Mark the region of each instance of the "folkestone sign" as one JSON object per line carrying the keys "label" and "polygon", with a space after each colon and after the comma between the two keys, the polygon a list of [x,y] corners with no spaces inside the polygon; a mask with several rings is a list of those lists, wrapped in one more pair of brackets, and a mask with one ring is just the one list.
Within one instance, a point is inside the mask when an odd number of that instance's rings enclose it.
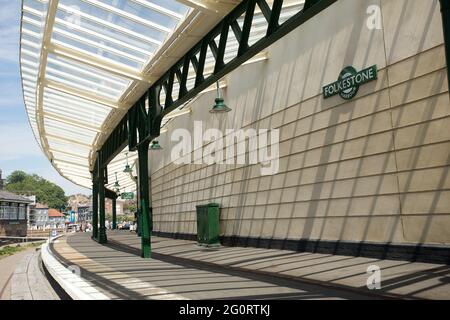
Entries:
{"label": "folkestone sign", "polygon": [[134,193],[130,192],[128,193],[122,193],[121,195],[121,199],[126,200],[133,200],[134,198]]}
{"label": "folkestone sign", "polygon": [[354,68],[350,66],[343,69],[339,76],[338,81],[324,87],[323,90],[324,98],[326,99],[339,94],[344,100],[349,100],[355,97],[358,92],[360,86],[369,82],[373,81],[377,79],[377,67],[378,66],[374,65],[359,72]]}

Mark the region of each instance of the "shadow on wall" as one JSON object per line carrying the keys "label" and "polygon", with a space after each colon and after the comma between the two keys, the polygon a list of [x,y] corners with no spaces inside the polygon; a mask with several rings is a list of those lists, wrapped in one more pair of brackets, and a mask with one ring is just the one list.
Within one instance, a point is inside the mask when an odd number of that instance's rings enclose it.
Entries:
{"label": "shadow on wall", "polygon": [[[405,232],[401,214],[409,214],[409,212],[401,212],[401,206],[409,195],[410,185],[415,173],[414,169],[419,168],[418,161],[423,151],[417,148],[411,153],[408,166],[413,169],[408,172],[402,190],[397,189],[399,212],[383,221],[373,215],[379,199],[378,195],[383,195],[383,188],[386,178],[384,174],[392,173],[388,167],[391,155],[395,157],[396,149],[396,138],[398,123],[392,123],[393,129],[388,149],[392,150],[384,157],[381,167],[384,169],[378,180],[378,185],[374,188],[370,203],[366,204],[369,214],[365,219],[365,226],[357,226],[362,230],[361,235],[355,237],[363,242],[368,240],[368,233],[371,228],[381,228],[389,233],[387,237],[383,237],[387,243],[399,241],[408,241]],[[328,219],[333,217],[333,208],[330,201],[320,208],[322,215],[318,217],[320,201],[308,201],[309,205],[304,218],[305,222],[301,234],[297,234],[299,239],[323,239],[328,224],[336,223],[336,219]],[[311,199],[320,199],[325,194],[339,194],[339,190],[336,190],[341,161],[337,165],[333,179],[326,178],[329,174],[327,166],[319,166],[316,175],[311,194]],[[448,169],[447,167],[435,190],[419,239],[412,240],[412,242],[425,243],[429,238],[430,227],[434,219],[437,205],[441,199],[445,184],[448,179]],[[426,106],[420,122],[424,123],[415,133],[412,145],[416,146],[427,145],[426,139],[433,125],[430,121],[436,108],[436,100],[430,99]],[[331,145],[335,143],[339,123],[341,118],[352,118],[355,110],[337,107],[332,110],[323,145]],[[348,232],[349,217],[348,213],[353,205],[354,199],[358,198],[358,185],[355,178],[350,185],[349,200],[344,211],[347,212],[339,226],[333,225],[332,229],[341,229],[336,233],[336,240],[346,239],[344,232]],[[277,225],[286,218],[286,212],[278,212],[274,220],[272,211],[269,215],[265,212],[263,220],[268,217],[273,223],[273,238],[281,238]],[[319,164],[326,164],[337,161],[331,158],[332,148],[321,148]],[[357,43],[361,35],[362,28],[355,24],[348,43]],[[438,8],[438,2],[434,1],[429,13],[423,13],[427,18],[426,26],[430,27],[434,13]],[[441,77],[436,77],[429,91],[437,92],[445,80],[443,72]],[[292,206],[290,217],[288,218],[291,222],[286,231],[285,238],[291,238],[291,230],[298,230],[292,225],[296,206]],[[349,45],[348,50],[345,54],[346,64],[350,65],[354,58],[356,49]],[[363,177],[363,163],[362,158],[354,168],[354,177]],[[412,83],[409,82],[400,101],[407,103],[412,90]],[[260,214],[255,206],[254,213],[251,219],[249,230],[255,230],[253,225],[257,220],[255,215]],[[233,230],[239,230],[243,220],[237,214]],[[407,17],[405,16],[407,3],[405,1],[403,13],[398,22],[399,27]],[[417,60],[411,69],[409,78],[413,79],[417,70]],[[348,125],[345,130],[345,142],[352,140],[348,135],[352,125]],[[331,190],[325,190],[323,181],[327,181],[327,179],[332,181]],[[428,33],[424,32],[419,52],[425,50],[424,43]],[[367,133],[371,133],[376,118],[372,117],[373,121],[368,124]],[[253,121],[257,121],[261,115],[255,109]],[[245,203],[245,187],[241,195],[240,203]],[[389,82],[388,75],[384,71],[382,82]],[[308,135],[305,149],[310,150],[309,140],[312,135]],[[361,151],[361,155],[365,155],[368,144],[367,142]],[[315,111],[320,107],[321,100],[316,100]],[[398,116],[400,120],[406,109],[402,108]],[[344,146],[340,152],[339,160],[343,159]],[[303,157],[302,167],[306,166],[307,157]],[[381,95],[378,95],[375,105],[380,104]],[[259,227],[262,235],[265,222]],[[371,84],[369,89],[375,90],[376,84]],[[301,186],[297,186],[297,196],[301,191]],[[375,48],[367,47],[367,53]],[[299,91],[304,91],[307,84],[305,82],[303,88]],[[299,89],[295,87],[291,87],[289,91]],[[313,131],[313,120],[309,128]],[[303,181],[301,172],[299,182]],[[268,211],[267,202],[264,210]],[[323,76],[320,82],[325,83]],[[240,204],[238,210],[243,210]],[[232,234],[242,234],[237,231]],[[320,231],[314,230],[318,226]],[[296,69],[294,64],[291,70]],[[340,246],[338,241],[335,246]],[[345,116],[344,113],[352,113]],[[403,233],[399,237],[398,232]],[[369,63],[366,58],[365,64]],[[385,225],[381,227],[380,222]],[[421,250],[419,245],[417,250]]]}
{"label": "shadow on wall", "polygon": [[[436,134],[445,130],[439,120],[448,119],[448,113],[437,115],[439,106],[437,97],[446,83],[445,72],[437,72],[425,89],[427,93],[420,98],[422,113],[406,124],[402,120],[410,117],[412,112],[408,107],[419,99],[413,100],[415,90],[414,81],[401,82],[402,91],[389,87],[391,70],[381,69],[378,83],[367,84],[360,91],[360,97],[350,102],[339,102],[339,98],[324,101],[321,97],[307,99],[306,104],[315,111],[309,116],[301,115],[304,102],[297,109],[297,121],[289,127],[296,139],[284,141],[288,156],[283,158],[286,172],[272,177],[257,178],[256,191],[250,191],[253,166],[240,167],[239,189],[230,191],[238,195],[236,203],[222,207],[226,218],[222,222],[225,243],[242,245],[289,248],[317,252],[393,257],[406,247],[385,244],[396,243],[419,243],[404,250],[410,260],[420,259],[424,254],[436,254],[441,261],[448,261],[448,252],[441,248],[425,248],[421,244],[446,244],[450,242],[448,230],[436,236],[432,228],[448,220],[448,209],[443,213],[441,204],[448,194],[450,153],[440,165],[423,164],[425,149],[421,146],[429,146],[442,142]],[[303,80],[300,88],[295,81],[298,59],[286,55],[283,67],[255,87],[246,89],[254,96],[250,127],[259,128],[267,112],[263,107],[268,92],[273,92],[272,115],[283,111],[282,124],[291,121],[292,113],[280,110],[279,105],[287,106],[293,92],[303,101],[309,84]],[[183,223],[195,221],[195,212],[188,211],[181,205],[164,204],[165,199],[161,198],[162,206],[177,207],[176,213],[171,216],[172,230],[167,230],[167,220],[158,231],[181,234],[187,233]],[[352,65],[355,60],[363,30],[360,24],[353,24],[344,56],[343,66]],[[226,203],[230,196],[223,187],[221,195],[217,195],[216,189],[207,187],[196,191],[183,189],[189,202],[189,193],[204,192],[202,203],[211,202]],[[412,3],[404,0],[392,43],[382,42],[392,50],[399,40],[401,26],[407,23]],[[439,1],[434,1],[422,15],[425,19],[425,30],[431,30],[435,13],[439,11]],[[418,175],[427,175],[428,170],[440,170],[439,180],[431,185],[417,186]],[[365,54],[360,62],[367,66],[371,61],[369,57],[377,44],[374,38],[384,31],[371,31]],[[405,79],[419,78],[421,57],[410,58]],[[297,52],[297,56],[309,57],[305,74],[317,76],[317,66],[313,65],[313,52],[304,47],[304,52]],[[224,173],[218,166],[213,166],[213,186],[220,187],[219,175]],[[427,32],[424,32],[418,47],[418,53],[430,50],[426,45]],[[419,208],[414,207],[412,198],[431,195]],[[325,62],[331,59],[334,38],[328,41]],[[183,168],[183,183],[190,186],[189,165]],[[385,61],[390,62],[394,59],[393,50],[385,52]],[[318,129],[317,123],[324,120],[324,113],[328,113],[327,123]],[[324,67],[319,82],[326,83]],[[271,116],[269,126],[278,127]],[[342,22],[342,29],[348,30],[348,22]],[[363,112],[359,109],[366,106],[371,113]],[[292,175],[297,178],[296,184],[291,184]],[[298,151],[298,140],[304,146]],[[284,177],[280,184],[277,180],[280,176]],[[224,182],[233,185],[234,180]],[[239,118],[236,111],[234,122]],[[406,163],[404,154],[408,155]]]}

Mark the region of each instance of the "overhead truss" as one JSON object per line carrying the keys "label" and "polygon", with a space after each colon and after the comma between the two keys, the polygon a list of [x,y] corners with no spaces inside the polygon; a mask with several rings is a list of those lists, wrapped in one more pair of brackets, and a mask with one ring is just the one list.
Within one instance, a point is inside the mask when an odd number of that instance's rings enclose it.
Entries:
{"label": "overhead truss", "polygon": [[[98,153],[101,167],[106,166],[127,144],[130,150],[137,150],[140,145],[147,143],[160,135],[161,122],[164,117],[185,103],[282,37],[332,5],[338,0],[306,0],[304,6],[295,14],[284,22],[279,22],[283,6],[283,0],[274,0],[271,7],[266,0],[244,0],[178,61],[161,77],[147,91],[129,110],[127,114],[107,139]],[[267,30],[264,36],[250,45],[249,39],[255,25],[253,21],[257,7],[261,11],[267,24]],[[234,57],[227,61],[225,57],[229,48],[230,39],[238,42],[238,48]],[[208,53],[212,54],[214,61],[213,73],[205,75],[205,67]],[[195,74],[193,83],[188,87],[188,78],[191,73]],[[243,19],[242,28],[238,21]],[[160,101],[163,96],[165,101]]]}

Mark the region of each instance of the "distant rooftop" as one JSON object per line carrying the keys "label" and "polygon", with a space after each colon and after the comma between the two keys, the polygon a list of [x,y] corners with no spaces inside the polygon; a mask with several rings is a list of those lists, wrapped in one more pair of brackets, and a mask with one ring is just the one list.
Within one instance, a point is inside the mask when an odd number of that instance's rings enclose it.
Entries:
{"label": "distant rooftop", "polygon": [[34,201],[29,200],[29,199],[19,195],[3,190],[0,190],[0,201],[6,201],[22,203],[31,203]]}
{"label": "distant rooftop", "polygon": [[58,211],[59,210],[53,209],[49,209],[48,213],[48,217],[65,217],[65,215]]}
{"label": "distant rooftop", "polygon": [[35,206],[36,209],[48,209],[48,205],[42,204],[41,203],[37,203]]}

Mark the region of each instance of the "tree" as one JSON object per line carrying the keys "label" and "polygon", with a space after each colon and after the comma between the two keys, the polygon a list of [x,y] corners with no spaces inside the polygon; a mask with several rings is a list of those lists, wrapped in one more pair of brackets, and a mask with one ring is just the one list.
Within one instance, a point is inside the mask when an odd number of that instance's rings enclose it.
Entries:
{"label": "tree", "polygon": [[27,174],[23,171],[14,171],[14,172],[10,174],[7,178],[7,184],[14,184],[23,182],[27,177]]}
{"label": "tree", "polygon": [[137,205],[135,200],[127,200],[124,202],[124,206],[123,208],[125,213],[127,213],[133,215],[137,210]]}
{"label": "tree", "polygon": [[63,189],[51,182],[35,174],[30,175],[22,171],[14,171],[7,177],[5,190],[19,194],[26,195],[36,195],[37,201],[47,205],[51,208],[62,210],[66,208],[68,198],[67,198]]}

